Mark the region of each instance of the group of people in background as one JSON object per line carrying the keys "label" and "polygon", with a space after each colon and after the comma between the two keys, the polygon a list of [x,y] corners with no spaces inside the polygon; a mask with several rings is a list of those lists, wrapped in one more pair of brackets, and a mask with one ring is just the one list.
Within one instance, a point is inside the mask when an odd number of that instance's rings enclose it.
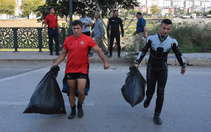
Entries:
{"label": "group of people in background", "polygon": [[[114,39],[116,39],[116,42],[118,54],[118,58],[121,58],[121,49],[120,40],[121,34],[123,38],[124,36],[124,32],[123,23],[122,19],[118,17],[120,15],[119,14],[118,10],[114,10],[113,13],[113,17],[112,17],[108,19],[107,30],[107,38],[109,39],[108,44],[109,42],[108,49],[107,49],[103,41],[104,38],[105,40],[105,32],[103,24],[104,24],[102,20],[100,18],[100,13],[96,12],[95,11],[94,17],[95,19],[95,23],[93,23],[92,18],[88,17],[85,11],[82,11],[82,15],[79,19],[83,24],[83,28],[82,32],[84,35],[91,36],[96,44],[97,44],[108,58],[111,58],[112,56],[113,49]],[[59,33],[60,31],[57,16],[56,17],[54,8],[51,8],[49,14],[45,17],[44,26],[44,33],[46,37],[47,35],[46,28],[48,24],[48,28],[49,44],[50,55],[53,55],[53,38],[55,42],[55,47],[56,55],[60,55],[59,50]],[[145,41],[147,37],[146,26],[146,22],[144,18],[143,19],[142,14],[143,13],[139,12],[136,14],[137,20],[138,18],[136,30],[133,34],[134,37],[135,35],[134,48],[135,50],[134,55],[138,55],[139,51],[139,47],[140,43],[145,44]],[[94,54],[93,49],[92,51],[90,47],[88,53],[90,57]]]}

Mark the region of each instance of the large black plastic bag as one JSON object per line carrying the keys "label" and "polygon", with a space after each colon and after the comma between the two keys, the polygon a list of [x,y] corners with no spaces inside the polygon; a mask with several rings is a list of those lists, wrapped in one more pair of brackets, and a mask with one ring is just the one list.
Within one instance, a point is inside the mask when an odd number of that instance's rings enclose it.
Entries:
{"label": "large black plastic bag", "polygon": [[127,73],[127,77],[125,82],[125,86],[124,84],[121,90],[124,98],[124,99],[133,107],[139,103],[144,99],[145,93],[145,86],[146,82],[145,80],[137,68],[133,65],[129,67],[130,71],[131,72]]}
{"label": "large black plastic bag", "polygon": [[46,74],[36,87],[36,88],[25,111],[22,113],[32,113],[49,114],[53,114],[66,113],[65,108],[63,97],[60,89],[58,84],[56,80],[56,78],[60,69],[58,66],[53,66],[49,72],[47,73]]}

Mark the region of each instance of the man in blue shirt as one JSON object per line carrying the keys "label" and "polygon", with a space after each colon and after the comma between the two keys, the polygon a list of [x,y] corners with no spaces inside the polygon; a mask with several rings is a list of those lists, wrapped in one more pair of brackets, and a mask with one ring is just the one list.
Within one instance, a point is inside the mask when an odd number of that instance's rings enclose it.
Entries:
{"label": "man in blue shirt", "polygon": [[136,35],[134,43],[135,53],[135,55],[138,55],[139,53],[139,44],[141,41],[144,46],[146,41],[147,36],[146,29],[146,22],[144,18],[143,19],[142,14],[143,13],[139,12],[136,14],[137,20],[138,18],[136,30],[133,34],[134,37]]}
{"label": "man in blue shirt", "polygon": [[[103,25],[103,23],[100,19],[100,15],[97,11],[94,16],[96,20],[94,28],[92,31],[91,37],[92,35],[93,37],[93,39],[95,42],[101,49],[104,53],[106,55],[108,55],[108,53],[107,49],[104,44],[102,40],[103,39],[105,39],[105,33]],[[92,51],[91,52],[92,54]]]}

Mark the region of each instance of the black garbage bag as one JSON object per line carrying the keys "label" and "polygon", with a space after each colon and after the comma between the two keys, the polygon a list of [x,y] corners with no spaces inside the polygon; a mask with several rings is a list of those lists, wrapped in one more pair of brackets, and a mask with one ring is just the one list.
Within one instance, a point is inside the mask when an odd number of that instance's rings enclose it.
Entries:
{"label": "black garbage bag", "polygon": [[36,87],[36,88],[33,94],[27,107],[23,113],[32,113],[49,114],[53,114],[66,113],[65,108],[63,97],[60,89],[58,84],[56,80],[56,78],[60,69],[58,66],[53,66],[49,72],[47,73],[46,74]]}
{"label": "black garbage bag", "polygon": [[145,80],[137,68],[133,65],[129,67],[130,71],[131,72],[127,73],[127,77],[125,82],[125,86],[124,84],[121,90],[123,96],[126,101],[133,107],[139,103],[144,99],[145,93],[145,86],[146,82]]}

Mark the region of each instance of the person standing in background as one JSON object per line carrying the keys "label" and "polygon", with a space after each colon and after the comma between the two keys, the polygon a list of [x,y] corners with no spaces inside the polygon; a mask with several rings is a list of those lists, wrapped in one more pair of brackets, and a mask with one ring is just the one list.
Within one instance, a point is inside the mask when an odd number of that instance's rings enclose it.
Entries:
{"label": "person standing in background", "polygon": [[146,29],[146,22],[144,18],[142,17],[142,13],[140,12],[139,11],[136,15],[137,20],[138,18],[136,30],[133,34],[134,37],[136,35],[134,43],[134,47],[135,51],[134,55],[138,55],[139,53],[139,46],[140,42],[144,45],[145,45],[147,36]]}
{"label": "person standing in background", "polygon": [[[93,26],[93,23],[91,18],[87,16],[86,12],[84,11],[82,11],[82,17],[79,18],[79,22],[80,20],[83,24],[83,29],[82,33],[88,36],[90,36],[91,35],[90,30],[90,26]],[[90,47],[88,52],[89,56],[90,56],[94,55],[90,52],[91,50],[91,49]]]}
{"label": "person standing in background", "polygon": [[56,55],[60,55],[59,50],[59,31],[60,33],[59,26],[57,16],[56,16],[54,8],[50,8],[49,13],[45,18],[44,25],[44,35],[47,36],[46,27],[46,25],[48,25],[48,29],[49,45],[50,55],[53,55],[53,47],[52,49],[53,43],[53,39],[54,37],[55,45]]}
{"label": "person standing in background", "polygon": [[[118,10],[114,10],[113,13],[113,17],[109,18],[108,22],[107,31],[107,37],[110,38],[110,44],[109,51],[110,53],[109,58],[113,57],[112,56],[113,45],[114,39],[115,38],[116,38],[118,51],[118,57],[121,58],[120,54],[121,50],[120,41],[120,35],[119,26],[121,27],[122,37],[124,36],[124,31],[122,22],[123,22],[121,18],[117,17],[119,16]],[[111,30],[111,34],[109,34],[109,30]]]}
{"label": "person standing in background", "polygon": [[93,39],[97,45],[101,48],[105,55],[108,55],[108,53],[107,49],[104,44],[102,40],[103,39],[105,39],[105,33],[102,20],[100,20],[100,14],[97,12],[96,11],[94,16],[96,20],[94,28],[92,31],[91,36],[93,36]]}

